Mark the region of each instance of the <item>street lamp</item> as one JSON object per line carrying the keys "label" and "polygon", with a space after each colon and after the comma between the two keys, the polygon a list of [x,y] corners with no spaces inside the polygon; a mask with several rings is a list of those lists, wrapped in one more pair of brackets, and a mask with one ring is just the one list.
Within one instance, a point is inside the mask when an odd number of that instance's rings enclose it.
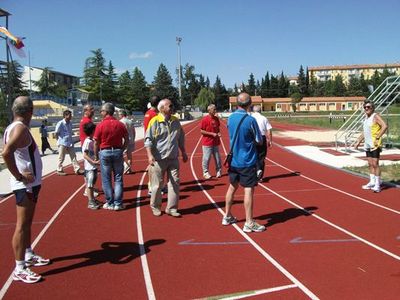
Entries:
{"label": "street lamp", "polygon": [[181,55],[180,44],[182,40],[182,38],[180,37],[176,37],[176,40],[178,48],[178,81],[179,87],[178,85],[179,93],[179,101],[182,106],[182,92],[181,85],[182,87],[181,80]]}

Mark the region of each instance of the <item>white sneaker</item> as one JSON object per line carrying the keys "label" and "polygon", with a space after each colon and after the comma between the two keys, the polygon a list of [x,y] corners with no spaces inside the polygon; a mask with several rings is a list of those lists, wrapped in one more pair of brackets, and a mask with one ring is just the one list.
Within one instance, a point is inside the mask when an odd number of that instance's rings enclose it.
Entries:
{"label": "white sneaker", "polygon": [[376,185],[373,183],[369,182],[368,184],[364,185],[362,185],[362,189],[367,190],[371,189]]}
{"label": "white sneaker", "polygon": [[216,176],[217,178],[221,178],[222,176],[222,175],[221,171],[217,171]]}
{"label": "white sneaker", "polygon": [[27,267],[34,266],[42,266],[47,265],[50,263],[50,259],[46,259],[34,253],[33,254],[30,258],[26,259],[25,258],[25,262]]}
{"label": "white sneaker", "polygon": [[266,227],[257,223],[253,220],[254,221],[250,224],[245,223],[243,227],[243,231],[248,233],[253,232],[261,232],[266,230]]}
{"label": "white sneaker", "polygon": [[[93,193],[94,197],[97,197],[99,194],[95,189]],[[86,197],[88,196],[85,188],[83,195]]]}
{"label": "white sneaker", "polygon": [[380,186],[379,185],[375,185],[374,188],[373,186],[371,190],[375,193],[379,193],[381,190]]}
{"label": "white sneaker", "polygon": [[27,267],[20,270],[15,269],[12,276],[13,280],[17,281],[21,281],[25,283],[35,283],[41,280],[42,276],[33,272],[28,268]]}
{"label": "white sneaker", "polygon": [[222,220],[222,225],[226,226],[229,225],[233,224],[237,222],[237,219],[233,216],[224,216]]}
{"label": "white sneaker", "polygon": [[206,179],[210,179],[212,177],[208,172],[204,172],[206,173],[203,173],[203,177]]}
{"label": "white sneaker", "polygon": [[106,203],[103,205],[103,209],[114,210],[114,206],[115,205]]}

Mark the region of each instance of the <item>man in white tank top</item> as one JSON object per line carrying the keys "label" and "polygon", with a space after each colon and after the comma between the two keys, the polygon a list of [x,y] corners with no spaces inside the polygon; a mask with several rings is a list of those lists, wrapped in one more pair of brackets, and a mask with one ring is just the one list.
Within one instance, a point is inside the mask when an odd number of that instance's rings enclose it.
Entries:
{"label": "man in white tank top", "polygon": [[375,106],[370,100],[366,100],[363,106],[365,114],[365,117],[363,125],[363,132],[359,138],[354,148],[357,149],[361,142],[364,141],[364,149],[365,149],[369,167],[370,177],[370,181],[366,184],[362,186],[362,189],[369,190],[369,189],[376,193],[381,192],[381,176],[380,178],[381,172],[379,164],[380,154],[382,150],[382,137],[387,130],[387,126],[379,114],[375,113]]}
{"label": "man in white tank top", "polygon": [[21,96],[16,98],[13,104],[12,109],[14,117],[13,123],[8,126],[4,134],[4,147],[2,155],[7,167],[11,173],[10,184],[15,195],[16,201],[17,218],[16,227],[12,240],[12,244],[16,262],[16,267],[13,273],[13,280],[20,281],[27,283],[34,283],[40,280],[41,276],[31,271],[28,267],[46,265],[50,263],[50,259],[45,259],[34,253],[31,247],[31,227],[34,215],[35,207],[38,197],[41,185],[42,169],[42,163],[38,148],[30,132],[29,127],[33,112],[33,104],[29,97]]}

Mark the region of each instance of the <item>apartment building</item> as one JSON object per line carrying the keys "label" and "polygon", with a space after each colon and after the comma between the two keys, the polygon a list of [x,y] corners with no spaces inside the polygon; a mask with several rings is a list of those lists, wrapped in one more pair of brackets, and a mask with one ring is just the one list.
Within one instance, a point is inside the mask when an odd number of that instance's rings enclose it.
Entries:
{"label": "apartment building", "polygon": [[387,64],[376,64],[354,65],[332,66],[324,66],[308,67],[308,72],[309,78],[315,78],[320,81],[334,80],[336,76],[341,75],[345,84],[349,84],[348,83],[351,77],[360,78],[362,74],[365,79],[370,79],[377,70],[380,74],[386,69],[390,72],[396,75],[400,75],[400,63],[389,63]]}

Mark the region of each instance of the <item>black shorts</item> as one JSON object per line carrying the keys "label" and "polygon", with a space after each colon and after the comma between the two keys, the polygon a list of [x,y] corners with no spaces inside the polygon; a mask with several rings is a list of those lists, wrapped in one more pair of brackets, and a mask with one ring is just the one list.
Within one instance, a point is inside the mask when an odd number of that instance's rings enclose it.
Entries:
{"label": "black shorts", "polygon": [[26,194],[27,195],[28,193],[28,197],[31,199],[36,203],[38,199],[39,194],[41,187],[41,185],[38,185],[31,188],[26,188],[14,190],[13,193],[15,194],[16,200],[16,204],[19,205],[24,199]]}
{"label": "black shorts", "polygon": [[380,157],[380,152],[383,150],[379,147],[374,150],[370,151],[371,150],[366,150],[366,157],[376,158],[379,159]]}
{"label": "black shorts", "polygon": [[244,187],[252,187],[257,186],[258,179],[257,176],[257,170],[256,165],[255,165],[251,167],[241,168],[236,168],[231,166],[228,171],[229,179],[231,184],[235,184],[235,183],[239,182],[240,185]]}

